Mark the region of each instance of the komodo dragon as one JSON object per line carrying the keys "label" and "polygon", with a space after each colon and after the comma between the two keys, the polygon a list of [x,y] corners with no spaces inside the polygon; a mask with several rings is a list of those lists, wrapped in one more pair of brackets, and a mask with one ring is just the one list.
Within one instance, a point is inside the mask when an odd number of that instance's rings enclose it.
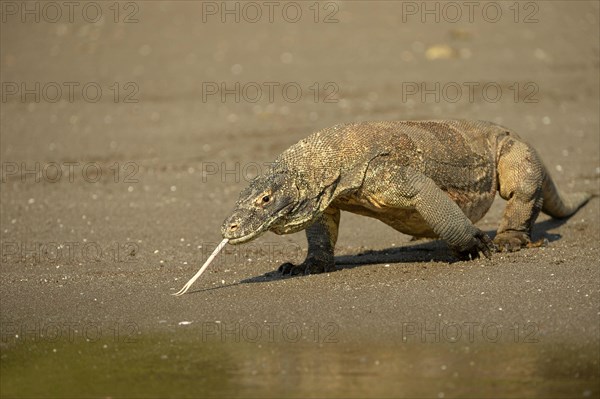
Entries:
{"label": "komodo dragon", "polygon": [[[222,234],[232,245],[251,241],[268,230],[280,235],[306,230],[309,254],[301,265],[285,263],[278,270],[284,274],[321,273],[335,270],[334,255],[341,210],[375,218],[403,233],[418,237],[431,237],[445,240],[458,258],[464,260],[478,257],[480,251],[489,259],[493,250],[517,251],[531,242],[531,230],[540,210],[555,218],[569,217],[591,197],[585,193],[565,194],[559,191],[533,148],[508,129],[493,123],[482,121],[451,120],[439,121],[423,121],[360,122],[333,126],[314,133],[283,152],[271,165],[266,173],[256,177],[240,195],[233,212],[222,225]],[[494,241],[474,225],[489,209],[497,192],[508,202]]]}

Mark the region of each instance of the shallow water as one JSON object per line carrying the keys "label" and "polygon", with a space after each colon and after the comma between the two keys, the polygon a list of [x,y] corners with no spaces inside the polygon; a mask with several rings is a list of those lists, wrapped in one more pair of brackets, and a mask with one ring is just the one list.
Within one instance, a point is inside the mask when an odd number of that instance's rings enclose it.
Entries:
{"label": "shallow water", "polygon": [[34,338],[3,340],[0,366],[1,376],[1,392],[3,397],[281,397],[433,397],[598,397],[598,348],[585,348],[535,343],[490,343],[480,344],[450,343],[345,343],[325,340],[290,342],[247,342],[238,342],[235,336],[209,337],[188,333],[183,335],[144,335],[122,338],[107,336],[97,340],[70,339],[54,342]]}

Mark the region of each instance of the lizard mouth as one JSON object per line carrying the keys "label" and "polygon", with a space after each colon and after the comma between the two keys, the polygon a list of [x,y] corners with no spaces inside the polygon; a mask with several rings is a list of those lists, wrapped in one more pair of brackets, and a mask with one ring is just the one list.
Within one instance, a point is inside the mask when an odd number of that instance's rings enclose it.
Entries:
{"label": "lizard mouth", "polygon": [[237,244],[241,244],[252,240],[262,234],[264,231],[261,226],[258,230],[255,231],[245,235],[241,237],[234,238],[230,238],[229,240],[229,244],[235,245]]}
{"label": "lizard mouth", "polygon": [[283,215],[287,212],[287,210],[293,206],[293,204],[286,204],[277,210],[275,217],[270,220],[266,221],[259,226],[255,229],[248,233],[241,236],[236,237],[228,236],[228,234],[224,234],[223,237],[229,239],[229,243],[233,245],[240,244],[250,241],[258,237],[271,228],[272,225]]}

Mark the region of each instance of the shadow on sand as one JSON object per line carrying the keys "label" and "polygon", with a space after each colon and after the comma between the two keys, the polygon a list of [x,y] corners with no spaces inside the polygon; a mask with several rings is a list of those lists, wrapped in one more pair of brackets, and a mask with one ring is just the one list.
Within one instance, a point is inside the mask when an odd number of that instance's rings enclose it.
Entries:
{"label": "shadow on sand", "polygon": [[[420,240],[415,243],[400,247],[395,247],[379,250],[369,250],[353,255],[335,256],[337,271],[368,265],[395,263],[434,262],[454,263],[458,261],[452,255],[443,241],[439,240]],[[532,237],[534,241],[545,237],[550,243],[561,239],[561,234],[548,233],[548,231],[560,227],[569,219],[550,219],[536,223],[533,228]],[[278,271],[274,270],[261,275],[245,279],[236,283],[192,291],[189,293],[195,293],[216,290],[249,283],[261,283],[278,280],[302,277],[304,275],[288,276],[282,276]],[[493,239],[496,233],[494,229],[485,232]]]}

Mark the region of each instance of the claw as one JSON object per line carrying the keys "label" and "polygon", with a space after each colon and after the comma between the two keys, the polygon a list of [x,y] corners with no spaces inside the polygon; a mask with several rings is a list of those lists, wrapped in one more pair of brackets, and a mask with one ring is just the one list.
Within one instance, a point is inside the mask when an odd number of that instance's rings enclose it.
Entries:
{"label": "claw", "polygon": [[304,274],[306,275],[311,274],[317,274],[325,272],[334,271],[335,267],[333,263],[324,262],[313,258],[309,258],[299,265],[295,265],[291,263],[287,262],[281,265],[277,270],[283,275],[292,275],[292,276]]}
{"label": "claw", "polygon": [[496,251],[497,250],[496,246],[489,236],[483,232],[477,234],[476,238],[479,239],[478,246],[478,250],[482,252],[487,259],[491,259],[492,255],[492,251]]}
{"label": "claw", "polygon": [[549,242],[547,238],[543,238],[539,240],[534,242],[531,242],[527,244],[526,245],[527,248],[534,248],[545,247],[549,245]]}
{"label": "claw", "polygon": [[279,272],[283,275],[291,274],[291,272],[295,266],[295,265],[289,262],[287,262],[279,266],[278,271]]}
{"label": "claw", "polygon": [[462,250],[454,250],[456,257],[460,260],[466,261],[480,258],[480,253],[482,253],[486,258],[491,259],[492,255],[492,251],[496,251],[496,247],[492,240],[483,231],[479,231],[473,235],[473,240],[471,245],[472,246]]}
{"label": "claw", "polygon": [[527,233],[518,231],[506,231],[499,234],[495,237],[494,241],[497,245],[498,251],[505,252],[514,252],[518,251],[523,247],[529,246],[531,243],[530,237]]}

